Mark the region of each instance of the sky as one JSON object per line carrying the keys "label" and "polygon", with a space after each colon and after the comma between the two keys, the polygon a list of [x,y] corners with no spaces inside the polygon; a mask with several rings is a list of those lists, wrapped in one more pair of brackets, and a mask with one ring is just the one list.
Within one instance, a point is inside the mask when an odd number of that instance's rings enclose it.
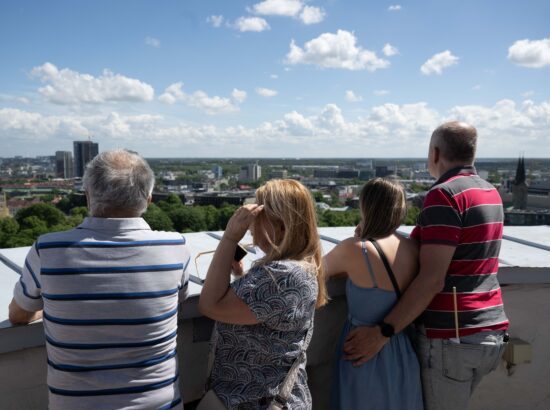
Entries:
{"label": "sky", "polygon": [[148,157],[425,157],[432,130],[446,120],[463,120],[478,127],[478,157],[549,157],[550,149],[550,2],[545,0],[410,0],[406,1],[362,0],[185,0],[145,1],[139,0],[49,1],[5,0],[0,2],[0,157],[50,155],[59,150],[72,150],[72,141],[91,139],[99,143],[100,150],[125,147]]}

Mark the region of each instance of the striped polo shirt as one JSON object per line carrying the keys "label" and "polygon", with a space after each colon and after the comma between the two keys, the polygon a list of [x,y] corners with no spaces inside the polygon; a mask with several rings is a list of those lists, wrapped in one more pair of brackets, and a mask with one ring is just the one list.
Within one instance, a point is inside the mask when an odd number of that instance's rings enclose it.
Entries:
{"label": "striped polo shirt", "polygon": [[73,230],[42,235],[29,251],[21,277],[14,290],[14,297],[19,306],[28,311],[44,310],[43,315],[48,361],[49,409],[159,409],[182,408],[182,401],[178,388],[178,374],[176,350],[178,295],[184,298],[188,280],[185,270],[190,258],[181,235],[175,232],[154,232],[142,218],[86,218],[82,224]]}
{"label": "striped polo shirt", "polygon": [[431,338],[455,338],[455,323],[453,293],[453,287],[456,287],[459,333],[462,337],[482,331],[507,329],[509,323],[504,311],[502,297],[497,275],[503,227],[503,207],[499,193],[492,185],[478,176],[473,166],[465,166],[453,169],[444,174],[431,188],[427,194],[416,227],[410,235],[422,244],[441,244],[455,246],[456,248],[446,275],[444,289],[436,295],[419,319],[426,329],[427,336]]}

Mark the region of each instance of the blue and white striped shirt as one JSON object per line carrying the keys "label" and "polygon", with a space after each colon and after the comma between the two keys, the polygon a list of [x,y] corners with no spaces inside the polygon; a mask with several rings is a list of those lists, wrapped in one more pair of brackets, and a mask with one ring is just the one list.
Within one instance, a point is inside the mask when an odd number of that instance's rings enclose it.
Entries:
{"label": "blue and white striped shirt", "polygon": [[159,409],[182,408],[182,401],[178,388],[178,375],[176,349],[178,294],[185,293],[189,277],[185,270],[190,258],[181,235],[177,233],[153,231],[142,218],[86,218],[81,225],[70,231],[46,234],[40,237],[30,250],[20,280],[15,287],[14,296],[18,305],[29,312],[44,309],[43,318],[48,358],[49,409]]}

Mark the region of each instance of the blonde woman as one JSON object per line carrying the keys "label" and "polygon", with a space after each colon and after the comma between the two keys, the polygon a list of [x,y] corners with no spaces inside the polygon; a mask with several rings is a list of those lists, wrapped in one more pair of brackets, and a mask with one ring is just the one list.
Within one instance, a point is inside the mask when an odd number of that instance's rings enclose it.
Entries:
{"label": "blonde woman", "polygon": [[[346,410],[365,408],[392,410],[423,410],[419,363],[407,335],[403,332],[394,335],[392,327],[382,321],[418,272],[418,248],[415,242],[396,233],[405,216],[406,206],[403,188],[394,181],[378,178],[365,183],[360,196],[361,222],[356,231],[356,236],[343,241],[324,257],[327,277],[342,274],[347,276],[346,293],[349,312],[349,318],[342,332],[337,352],[337,360],[332,401],[332,408]],[[391,339],[375,357],[364,363],[353,350],[348,349],[345,343],[356,337],[354,329],[362,325],[373,326],[378,325],[382,334]]]}
{"label": "blonde woman", "polygon": [[[256,204],[240,207],[231,218],[210,265],[200,299],[199,308],[203,314],[217,321],[217,339],[214,362],[211,375],[211,389],[227,409],[266,409],[275,397],[295,361],[307,347],[306,335],[312,326],[315,308],[326,303],[326,292],[321,267],[321,249],[316,224],[316,214],[310,193],[304,186],[293,180],[271,180],[256,191]],[[230,284],[230,278],[236,246],[250,227],[256,245],[266,254],[244,276]],[[312,409],[311,398],[307,385],[305,362],[300,362],[285,409]]]}

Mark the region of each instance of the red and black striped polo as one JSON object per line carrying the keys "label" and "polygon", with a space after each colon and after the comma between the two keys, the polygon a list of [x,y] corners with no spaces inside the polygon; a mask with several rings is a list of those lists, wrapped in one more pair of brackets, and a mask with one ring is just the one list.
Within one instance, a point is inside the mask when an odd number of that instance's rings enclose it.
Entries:
{"label": "red and black striped polo", "polygon": [[504,311],[501,291],[497,277],[499,255],[503,229],[503,205],[498,191],[489,183],[478,176],[473,166],[466,166],[453,169],[444,174],[431,188],[426,197],[416,227],[410,235],[422,244],[441,244],[457,246],[447,272],[444,289],[436,295],[419,319],[426,329],[427,336],[431,338],[455,338],[455,323],[453,293],[453,287],[456,287],[459,333],[462,337],[482,331],[507,329],[509,323]]}

